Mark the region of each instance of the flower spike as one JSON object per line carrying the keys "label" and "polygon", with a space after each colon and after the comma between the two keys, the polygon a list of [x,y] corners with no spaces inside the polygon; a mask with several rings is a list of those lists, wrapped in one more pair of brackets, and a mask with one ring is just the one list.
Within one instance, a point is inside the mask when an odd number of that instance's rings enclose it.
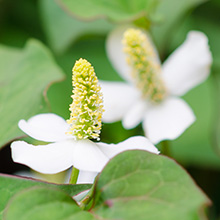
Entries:
{"label": "flower spike", "polygon": [[103,111],[103,106],[102,93],[100,92],[101,88],[98,84],[98,80],[94,71],[94,69],[91,65],[87,60],[80,58],[75,64],[72,70],[73,76],[72,74],[73,93],[72,97],[73,101],[69,109],[71,111],[70,118],[67,122],[70,126],[70,130],[67,134],[71,134],[77,139],[90,139],[90,138],[99,140],[99,136],[101,127],[101,120]]}
{"label": "flower spike", "polygon": [[137,87],[142,91],[143,98],[148,99],[153,102],[158,102],[162,100],[166,94],[166,89],[163,82],[160,77],[161,67],[159,62],[155,51],[149,38],[141,31],[137,29],[131,29],[133,28],[127,30],[124,34],[123,43],[124,47],[124,51],[127,56],[127,61],[128,65],[132,67],[132,76],[135,82]]}

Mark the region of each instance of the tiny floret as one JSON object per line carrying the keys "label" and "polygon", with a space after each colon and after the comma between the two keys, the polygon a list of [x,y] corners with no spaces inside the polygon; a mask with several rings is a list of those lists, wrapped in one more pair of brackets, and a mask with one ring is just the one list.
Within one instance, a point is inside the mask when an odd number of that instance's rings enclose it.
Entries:
{"label": "tiny floret", "polygon": [[124,51],[127,56],[127,62],[130,67],[131,65],[132,73],[132,77],[136,85],[142,92],[143,98],[148,99],[153,102],[158,102],[162,100],[166,94],[166,89],[163,82],[160,77],[161,67],[154,48],[148,36],[140,30],[131,28],[125,31],[123,39]]}
{"label": "tiny floret", "polygon": [[70,125],[70,129],[67,133],[73,135],[77,139],[98,139],[99,141],[99,137],[101,126],[101,120],[103,111],[103,104],[102,93],[100,92],[101,88],[98,83],[98,80],[94,71],[94,69],[90,63],[86,60],[81,58],[75,64],[72,70],[72,75],[73,93],[72,97],[73,101],[69,108],[70,112],[70,119],[66,121]]}

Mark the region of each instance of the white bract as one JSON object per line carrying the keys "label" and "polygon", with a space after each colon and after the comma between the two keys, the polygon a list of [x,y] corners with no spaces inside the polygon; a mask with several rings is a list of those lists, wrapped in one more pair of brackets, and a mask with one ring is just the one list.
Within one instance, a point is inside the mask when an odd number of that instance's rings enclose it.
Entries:
{"label": "white bract", "polygon": [[[102,88],[104,99],[105,112],[103,114],[103,122],[110,123],[121,120],[124,128],[128,129],[135,128],[141,121],[146,135],[152,143],[156,144],[162,140],[168,139],[171,140],[175,139],[183,133],[195,120],[194,113],[185,101],[178,97],[183,95],[191,89],[206,79],[210,72],[210,68],[212,61],[212,57],[209,49],[207,37],[202,32],[196,31],[189,32],[185,41],[180,47],[175,50],[161,66],[156,52],[147,34],[142,32],[140,42],[139,48],[136,47],[138,43],[133,43],[134,36],[128,38],[127,43],[135,47],[131,48],[123,48],[122,39],[127,27],[119,27],[111,32],[108,37],[106,47],[109,58],[115,68],[118,72],[127,82],[117,82],[101,81],[100,84]],[[138,74],[134,67],[138,67],[143,74],[144,63],[138,61],[146,59],[149,65],[145,65],[148,69],[152,63],[151,74],[152,78],[154,71],[158,74],[153,82],[150,86],[151,93],[155,87],[159,91],[155,97],[161,100],[153,102],[144,97],[141,88],[148,89],[147,85],[143,82],[148,80],[142,74],[139,79],[138,84],[135,78]],[[142,56],[141,45],[145,46],[146,51],[150,54],[150,58]],[[125,51],[131,55],[128,60]],[[146,36],[147,41],[143,43],[145,37]],[[134,56],[133,64],[131,61]],[[136,52],[140,52],[139,56]]]}
{"label": "white bract", "polygon": [[35,171],[46,174],[54,174],[65,170],[73,166],[80,170],[80,174],[78,179],[78,183],[93,182],[94,177],[100,172],[109,160],[117,154],[126,150],[139,149],[148,151],[157,154],[160,152],[144,137],[138,136],[130,138],[118,144],[107,144],[100,142],[95,143],[90,140],[75,140],[70,136],[65,133],[68,131],[69,125],[65,120],[56,114],[47,113],[37,115],[29,119],[28,121],[20,120],[18,125],[21,130],[31,137],[37,140],[47,142],[53,142],[49,144],[35,146],[22,141],[16,141],[11,144],[12,153],[12,157],[15,162],[27,165]]}
{"label": "white bract", "polygon": [[160,152],[144,137],[139,136],[130,138],[118,144],[106,144],[101,142],[97,143],[91,141],[90,138],[99,140],[99,136],[101,127],[101,119],[103,110],[101,89],[93,68],[88,61],[81,59],[75,63],[73,70],[73,96],[72,94],[73,102],[70,106],[70,119],[66,121],[59,116],[51,113],[41,114],[31,117],[28,121],[20,120],[18,125],[21,130],[31,137],[37,140],[51,143],[44,145],[35,146],[22,141],[16,141],[11,144],[12,156],[14,161],[28,166],[38,172],[46,174],[54,174],[65,170],[73,166],[80,171],[78,179],[78,183],[92,183],[97,173],[101,171],[108,161],[117,154],[126,150],[137,149],[145,150],[157,154]]}

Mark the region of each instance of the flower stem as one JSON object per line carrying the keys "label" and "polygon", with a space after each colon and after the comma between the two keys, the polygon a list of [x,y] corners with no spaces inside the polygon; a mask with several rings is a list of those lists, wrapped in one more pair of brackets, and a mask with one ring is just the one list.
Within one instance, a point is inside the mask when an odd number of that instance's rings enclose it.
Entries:
{"label": "flower stem", "polygon": [[79,170],[73,166],[72,169],[71,176],[70,177],[69,184],[76,184],[78,178],[79,172]]}
{"label": "flower stem", "polygon": [[170,145],[170,141],[166,140],[162,142],[161,143],[161,153],[164,155],[171,157]]}
{"label": "flower stem", "polygon": [[94,183],[87,195],[80,201],[80,206],[82,210],[83,208],[83,211],[92,199],[95,191],[95,189],[94,189],[96,184]]}

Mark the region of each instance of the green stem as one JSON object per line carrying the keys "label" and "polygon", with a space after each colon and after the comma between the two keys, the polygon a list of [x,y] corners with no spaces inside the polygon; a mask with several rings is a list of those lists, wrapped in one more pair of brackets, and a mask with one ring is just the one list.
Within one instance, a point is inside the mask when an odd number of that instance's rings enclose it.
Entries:
{"label": "green stem", "polygon": [[70,177],[69,184],[76,184],[78,178],[79,172],[79,170],[73,166],[72,169],[71,176]]}
{"label": "green stem", "polygon": [[171,156],[170,145],[170,141],[166,140],[162,142],[161,145],[161,152],[162,154],[170,157]]}
{"label": "green stem", "polygon": [[83,208],[83,211],[92,199],[95,191],[94,189],[96,184],[95,185],[95,180],[94,183],[87,195],[80,201],[80,206],[82,210]]}

